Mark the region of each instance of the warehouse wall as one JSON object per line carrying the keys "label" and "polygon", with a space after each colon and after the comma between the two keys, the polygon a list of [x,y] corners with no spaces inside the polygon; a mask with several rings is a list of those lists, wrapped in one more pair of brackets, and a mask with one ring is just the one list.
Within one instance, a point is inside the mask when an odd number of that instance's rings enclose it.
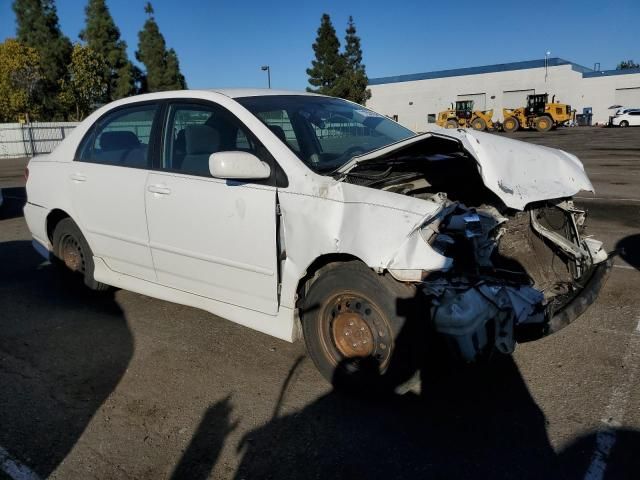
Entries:
{"label": "warehouse wall", "polygon": [[[616,89],[640,87],[640,74],[618,75],[606,75],[594,78],[584,78],[582,73],[574,70],[570,64],[550,67],[545,81],[545,68],[537,68],[403,82],[371,85],[372,98],[367,102],[367,106],[379,112],[390,116],[397,115],[400,123],[416,131],[424,131],[427,127],[427,114],[434,114],[447,108],[458,99],[484,96],[487,109],[494,109],[494,120],[503,121],[502,107],[512,108],[519,97],[522,103],[530,92],[556,94],[556,101],[568,103],[580,113],[584,107],[591,107],[593,111],[593,122],[605,123],[611,113],[607,108],[616,103]],[[633,98],[636,90],[624,90],[625,98]]]}

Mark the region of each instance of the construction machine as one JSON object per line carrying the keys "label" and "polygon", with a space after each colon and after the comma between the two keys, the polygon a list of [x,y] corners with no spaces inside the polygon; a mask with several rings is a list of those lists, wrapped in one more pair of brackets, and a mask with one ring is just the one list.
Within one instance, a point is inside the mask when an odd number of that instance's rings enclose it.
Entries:
{"label": "construction machine", "polygon": [[520,128],[534,128],[540,132],[546,132],[568,121],[573,121],[575,113],[568,104],[558,103],[555,102],[555,96],[554,94],[550,103],[548,100],[548,93],[543,94],[533,94],[527,96],[527,106],[514,109],[503,108],[503,130],[510,133],[516,131]]}
{"label": "construction machine", "polygon": [[445,128],[461,128],[470,127],[476,130],[482,131],[488,129],[492,129],[494,125],[492,121],[493,110],[479,111],[473,111],[474,104],[474,100],[464,100],[455,102],[455,107],[452,103],[450,109],[440,112],[437,117],[436,124]]}

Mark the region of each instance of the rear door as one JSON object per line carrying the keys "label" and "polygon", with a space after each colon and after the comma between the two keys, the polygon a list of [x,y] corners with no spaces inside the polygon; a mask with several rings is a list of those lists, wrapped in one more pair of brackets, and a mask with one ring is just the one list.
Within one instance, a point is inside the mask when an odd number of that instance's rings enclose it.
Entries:
{"label": "rear door", "polygon": [[270,314],[278,313],[278,281],[276,235],[276,188],[274,179],[257,182],[238,182],[214,178],[209,174],[208,160],[211,153],[222,151],[248,151],[270,163],[274,160],[265,158],[266,151],[240,121],[224,108],[213,102],[173,102],[168,105],[163,137],[163,153],[160,168],[149,175],[146,186],[147,217],[151,249],[159,283],[167,286],[227,303]]}
{"label": "rear door", "polygon": [[156,102],[124,106],[112,111],[99,120],[82,141],[68,178],[76,220],[89,243],[95,256],[101,257],[112,270],[139,278],[155,281],[155,272],[150,252],[145,209],[145,187],[153,154],[152,133],[155,129],[159,108]]}

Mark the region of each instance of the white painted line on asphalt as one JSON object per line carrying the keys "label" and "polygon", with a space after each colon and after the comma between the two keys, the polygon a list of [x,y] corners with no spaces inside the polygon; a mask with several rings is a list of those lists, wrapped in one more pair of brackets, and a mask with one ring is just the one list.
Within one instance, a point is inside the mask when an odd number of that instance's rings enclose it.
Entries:
{"label": "white painted line on asphalt", "polygon": [[631,266],[624,265],[620,265],[614,264],[613,266],[616,268],[627,269],[632,270],[636,270],[636,268]]}
{"label": "white painted line on asphalt", "polygon": [[0,470],[14,480],[40,480],[40,477],[28,467],[17,460],[12,458],[4,448],[0,446]]}
{"label": "white painted line on asphalt", "polygon": [[639,316],[638,322],[636,326],[635,333],[640,334],[640,318]]}
{"label": "white painted line on asphalt", "polygon": [[631,389],[634,385],[638,370],[638,357],[640,357],[640,342],[634,334],[630,339],[629,344],[622,360],[623,368],[628,373],[623,382],[613,388],[609,402],[605,409],[605,417],[601,420],[603,425],[599,430],[596,437],[596,446],[588,469],[583,480],[603,480],[608,460],[616,441],[616,428],[621,426],[624,419]]}
{"label": "white painted line on asphalt", "polygon": [[596,197],[585,197],[577,196],[573,198],[584,200],[606,200],[610,201],[629,202],[640,202],[640,199],[626,198],[618,198]]}

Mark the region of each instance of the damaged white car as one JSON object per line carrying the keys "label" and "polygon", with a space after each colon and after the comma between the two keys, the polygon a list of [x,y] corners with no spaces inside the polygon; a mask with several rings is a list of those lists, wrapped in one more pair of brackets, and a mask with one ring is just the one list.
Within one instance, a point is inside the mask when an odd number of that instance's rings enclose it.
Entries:
{"label": "damaged white car", "polygon": [[582,190],[594,190],[579,160],[571,154],[478,132],[446,131],[417,135],[385,117],[353,103],[325,96],[270,90],[168,91],[120,100],[98,110],[77,127],[53,153],[30,160],[25,215],[37,249],[56,263],[80,274],[89,288],[104,289],[110,285],[202,309],[290,342],[303,335],[311,357],[328,380],[357,382],[371,386],[396,384],[412,376],[430,338],[443,338],[458,358],[470,363],[495,352],[512,353],[517,342],[543,337],[570,323],[594,301],[612,264],[600,242],[585,235],[585,212],[575,206],[570,197]]}

